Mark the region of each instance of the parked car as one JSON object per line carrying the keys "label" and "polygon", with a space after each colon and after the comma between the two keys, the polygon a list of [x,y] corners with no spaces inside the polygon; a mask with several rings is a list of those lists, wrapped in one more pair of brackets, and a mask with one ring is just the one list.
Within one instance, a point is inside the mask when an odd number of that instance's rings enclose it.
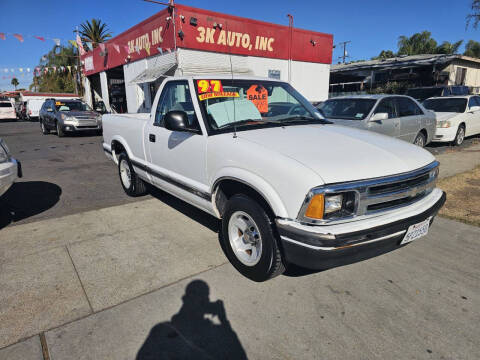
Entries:
{"label": "parked car", "polygon": [[2,196],[10,187],[17,178],[22,177],[22,174],[20,162],[11,157],[9,150],[4,140],[0,138],[0,196]]}
{"label": "parked car", "polygon": [[474,96],[462,96],[438,97],[427,99],[424,103],[425,107],[435,112],[437,116],[437,129],[433,141],[438,142],[451,142],[455,145],[461,145],[465,137],[480,134],[480,96],[476,95]]}
{"label": "parked car", "polygon": [[405,95],[409,96],[415,99],[420,102],[422,102],[428,98],[432,97],[436,97],[456,95],[469,95],[469,89],[467,86],[459,85],[443,85],[441,86],[422,87],[412,88],[408,89]]}
{"label": "parked car", "polygon": [[319,108],[324,117],[336,124],[364,129],[395,137],[415,144],[421,147],[423,147],[431,141],[435,133],[435,114],[427,110],[419,103],[410,97],[397,95],[360,95],[358,96],[338,97],[325,101]]}
{"label": "parked car", "polygon": [[94,131],[101,132],[102,126],[101,115],[94,111],[84,102],[77,100],[65,100],[47,99],[40,110],[40,124],[41,130],[44,135],[49,134],[51,130],[56,131],[58,137],[63,137],[67,133],[71,133],[85,131]]}
{"label": "parked car", "polygon": [[14,106],[10,100],[4,100],[0,101],[0,119],[11,119],[16,120],[16,115]]}
{"label": "parked car", "polygon": [[26,101],[19,101],[21,102],[16,103],[15,110],[17,119],[22,120],[26,120]]}
{"label": "parked car", "polygon": [[36,121],[39,117],[39,112],[45,100],[43,99],[28,99],[27,101],[26,108],[26,112],[27,120],[32,121]]}
{"label": "parked car", "polygon": [[379,134],[331,124],[302,96],[287,83],[270,79],[221,76],[203,77],[173,77],[165,80],[156,95],[150,114],[103,114],[103,147],[107,156],[117,164],[121,185],[129,196],[143,195],[149,183],[221,219],[220,238],[227,257],[239,272],[256,281],[263,281],[282,273],[287,262],[314,269],[326,268],[371,252],[396,248],[426,234],[433,218],[445,201],[445,193],[437,188],[438,163],[430,153],[412,144]]}

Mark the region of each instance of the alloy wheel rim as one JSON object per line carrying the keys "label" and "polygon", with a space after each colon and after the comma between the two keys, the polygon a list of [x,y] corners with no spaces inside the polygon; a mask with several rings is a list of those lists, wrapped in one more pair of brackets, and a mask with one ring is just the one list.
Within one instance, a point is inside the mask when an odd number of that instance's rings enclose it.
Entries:
{"label": "alloy wheel rim", "polygon": [[120,164],[120,174],[121,180],[126,189],[130,188],[131,184],[131,174],[130,169],[126,160],[122,160]]}
{"label": "alloy wheel rim", "polygon": [[228,234],[230,245],[237,259],[243,264],[247,266],[255,266],[260,260],[262,253],[262,241],[260,232],[257,225],[250,215],[242,211],[236,211],[230,217],[228,225]]}
{"label": "alloy wheel rim", "polygon": [[422,136],[418,136],[415,142],[416,145],[422,147],[423,147],[424,143],[423,138]]}
{"label": "alloy wheel rim", "polygon": [[459,128],[458,133],[457,140],[457,144],[459,145],[463,143],[464,137],[464,132],[463,128]]}

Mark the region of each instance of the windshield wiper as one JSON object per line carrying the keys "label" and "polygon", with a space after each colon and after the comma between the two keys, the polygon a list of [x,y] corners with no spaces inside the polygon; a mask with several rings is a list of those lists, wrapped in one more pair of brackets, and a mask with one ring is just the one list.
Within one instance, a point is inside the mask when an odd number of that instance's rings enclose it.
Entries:
{"label": "windshield wiper", "polygon": [[314,121],[323,124],[331,124],[333,123],[325,119],[321,119],[309,116],[297,115],[293,116],[282,119],[277,121],[279,123],[293,123],[298,121],[299,122]]}
{"label": "windshield wiper", "polygon": [[244,120],[243,120],[231,123],[228,123],[217,128],[217,129],[221,129],[230,127],[237,126],[252,124],[252,125],[269,123],[278,124],[280,123],[277,121],[268,120],[260,119],[246,119]]}

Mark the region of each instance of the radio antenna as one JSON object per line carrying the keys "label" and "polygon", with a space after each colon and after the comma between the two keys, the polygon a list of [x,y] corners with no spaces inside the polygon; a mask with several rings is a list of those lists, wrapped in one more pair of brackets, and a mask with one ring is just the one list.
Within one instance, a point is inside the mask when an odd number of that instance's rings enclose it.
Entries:
{"label": "radio antenna", "polygon": [[[234,79],[233,70],[232,55],[230,43],[228,47],[229,49],[229,54],[230,70],[231,76],[232,86],[233,88]],[[236,116],[235,97],[233,97],[233,108],[234,112],[233,117],[233,125],[234,131],[233,138],[237,138],[236,127],[236,123],[235,125],[236,120]],[[227,31],[228,31],[228,22],[226,19],[225,23]]]}

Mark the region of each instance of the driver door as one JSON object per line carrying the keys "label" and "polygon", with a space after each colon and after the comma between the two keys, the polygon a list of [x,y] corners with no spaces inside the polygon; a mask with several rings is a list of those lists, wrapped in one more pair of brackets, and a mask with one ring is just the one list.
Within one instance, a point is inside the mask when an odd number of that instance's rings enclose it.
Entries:
{"label": "driver door", "polygon": [[153,182],[162,188],[189,202],[205,207],[205,203],[209,194],[209,188],[207,184],[206,167],[206,154],[207,136],[204,132],[197,133],[189,132],[171,131],[165,128],[164,118],[167,113],[174,110],[187,112],[191,126],[200,128],[192,100],[191,88],[187,80],[170,81],[165,84],[157,104],[154,119],[150,119],[150,123],[145,133],[145,141],[147,154]]}
{"label": "driver door", "polygon": [[400,120],[397,114],[394,98],[383,98],[378,104],[372,115],[379,113],[388,113],[388,119],[382,120],[369,121],[367,126],[369,130],[377,132],[386,135],[396,137],[400,137]]}
{"label": "driver door", "polygon": [[468,121],[466,128],[466,135],[469,136],[473,135],[478,134],[480,133],[480,110],[470,112],[470,108],[474,106],[480,106],[480,96],[474,96],[469,99],[468,108],[469,106],[469,113],[466,114],[466,118]]}

